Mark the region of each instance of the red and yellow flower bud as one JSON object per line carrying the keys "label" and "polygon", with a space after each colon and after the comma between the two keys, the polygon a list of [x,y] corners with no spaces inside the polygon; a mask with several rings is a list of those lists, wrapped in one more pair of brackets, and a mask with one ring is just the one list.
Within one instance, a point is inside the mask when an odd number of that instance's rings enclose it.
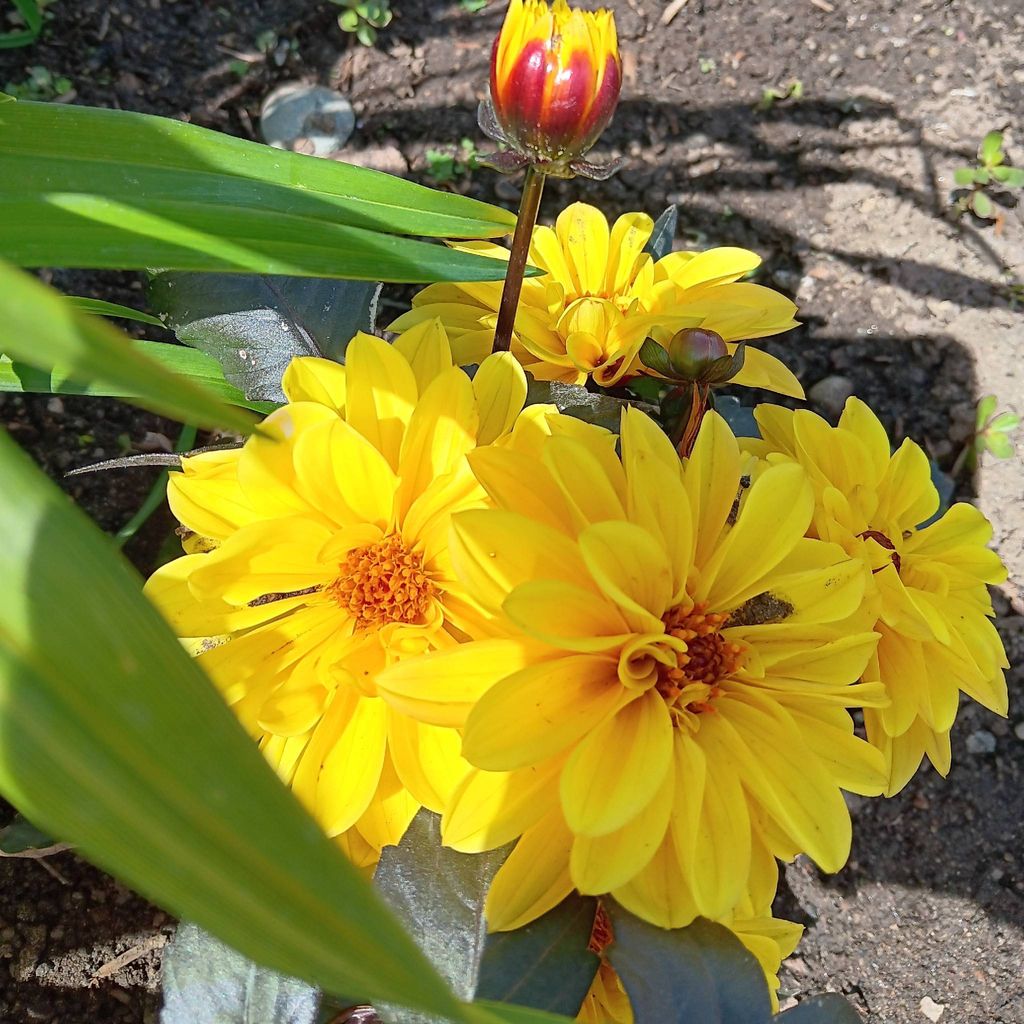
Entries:
{"label": "red and yellow flower bud", "polygon": [[545,0],[511,0],[504,23],[493,49],[491,69],[491,100],[496,121],[509,143],[538,163],[565,164],[582,156],[593,146],[613,115],[621,87],[621,68],[613,14],[606,10],[587,12],[569,7],[565,0],[555,0],[550,8]]}

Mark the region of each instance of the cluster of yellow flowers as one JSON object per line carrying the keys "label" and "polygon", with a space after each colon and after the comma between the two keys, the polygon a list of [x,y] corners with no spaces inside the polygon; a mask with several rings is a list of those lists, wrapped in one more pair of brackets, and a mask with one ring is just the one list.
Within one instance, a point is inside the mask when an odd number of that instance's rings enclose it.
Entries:
{"label": "cluster of yellow flowers", "polygon": [[[736,340],[776,333],[792,324],[793,305],[766,289],[737,281],[757,260],[740,249],[675,254],[654,263],[642,250],[652,223],[640,213],[622,217],[611,230],[596,211],[578,204],[536,235],[532,260],[549,274],[527,282],[513,352],[488,355],[500,285],[434,285],[422,292],[394,344],[361,334],[349,344],[346,366],[314,358],[295,359],[282,382],[288,400],[243,447],[188,456],[169,486],[171,508],[186,529],[185,555],[156,572],[147,592],[207,669],[278,773],[356,864],[370,868],[423,806],[442,814],[443,842],[466,853],[517,843],[494,880],[485,909],[492,930],[517,929],[573,892],[607,895],[658,927],[682,927],[701,915],[727,924],[759,959],[771,983],[800,936],[800,926],[771,918],[779,864],[804,852],[826,872],[840,869],[850,853],[851,823],[843,793],[897,793],[926,755],[942,774],[949,769],[949,736],[961,692],[1005,715],[1004,660],[986,587],[1005,575],[980,512],[960,503],[923,529],[939,505],[925,453],[908,440],[893,454],[883,426],[864,404],[852,398],[836,428],[809,412],[760,406],[761,439],[736,438],[720,416],[709,412],[685,461],[652,418],[626,407],[619,435],[527,400],[524,364],[538,377],[610,383],[641,371],[635,355],[643,338],[685,319]],[[629,1006],[612,971],[604,966],[580,1014],[585,1021],[630,1020]],[[799,394],[799,386],[780,362],[749,350],[742,382]],[[862,709],[866,739],[856,732],[852,710]],[[480,362],[472,378],[459,366]]]}

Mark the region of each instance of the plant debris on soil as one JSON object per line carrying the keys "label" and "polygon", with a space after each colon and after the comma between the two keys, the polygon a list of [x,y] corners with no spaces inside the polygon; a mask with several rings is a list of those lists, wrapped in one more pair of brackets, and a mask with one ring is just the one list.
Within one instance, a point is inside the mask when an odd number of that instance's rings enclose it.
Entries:
{"label": "plant debris on soil", "polygon": [[[948,471],[971,438],[976,400],[993,393],[1002,407],[1024,413],[1024,218],[1012,195],[997,195],[995,223],[955,216],[953,170],[972,161],[984,133],[1001,128],[1011,163],[1024,164],[1024,9],[1018,0],[790,0],[615,1],[626,80],[619,110],[599,149],[627,158],[624,169],[608,182],[551,182],[540,215],[549,221],[575,198],[593,202],[610,215],[680,205],[681,246],[742,245],[764,256],[757,280],[795,298],[804,326],[767,345],[799,374],[814,408],[833,421],[850,393],[876,408],[896,441],[911,435]],[[823,989],[845,992],[871,1024],[1024,1024],[1024,500],[1023,437],[1012,460],[983,459],[975,478],[958,480],[957,498],[976,502],[994,524],[994,545],[1009,566],[1011,580],[993,595],[1011,665],[1009,719],[966,705],[953,732],[953,768],[947,781],[924,768],[901,795],[889,800],[850,798],[855,827],[852,860],[840,874],[826,878],[804,859],[787,868],[776,910],[806,925],[805,938],[782,972],[782,1006]],[[350,97],[358,118],[355,134],[336,157],[515,207],[519,184],[455,159],[443,183],[431,178],[440,152],[459,157],[465,138],[487,151],[474,117],[486,85],[490,45],[505,8],[499,0],[472,14],[456,0],[394,3],[395,19],[371,50],[341,32],[327,0],[263,0],[217,5],[191,0],[55,0],[42,39],[29,49],[0,51],[0,82],[23,83],[38,66],[71,84],[60,100],[155,113],[257,139],[259,103],[274,86],[295,78],[333,88]],[[0,859],[0,1023],[155,1021],[160,950],[173,921],[69,852],[45,860]],[[129,519],[150,487],[155,470],[62,478],[67,469],[176,438],[177,426],[110,400],[0,395],[0,422],[104,529],[116,530]],[[73,293],[144,306],[143,280],[134,273],[61,272],[54,282]],[[149,571],[172,523],[157,517],[127,550],[141,571]],[[389,288],[384,293],[384,315],[408,301],[409,289]]]}

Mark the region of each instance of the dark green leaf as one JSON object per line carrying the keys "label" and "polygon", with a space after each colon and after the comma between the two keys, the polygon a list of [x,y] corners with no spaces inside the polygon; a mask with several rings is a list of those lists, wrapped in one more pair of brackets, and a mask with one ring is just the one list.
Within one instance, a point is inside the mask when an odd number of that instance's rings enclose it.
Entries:
{"label": "dark green leaf", "polygon": [[46,370],[56,367],[79,382],[132,396],[136,403],[161,414],[206,427],[222,427],[248,433],[256,422],[250,413],[227,405],[210,391],[167,370],[131,346],[128,338],[101,318],[77,311],[62,296],[29,275],[0,261],[0,350],[14,363],[21,362]]}
{"label": "dark green leaf", "polygon": [[734,396],[722,396],[714,395],[713,407],[716,412],[724,418],[735,436],[756,438],[760,437],[759,429],[751,407],[743,406],[738,398]]}
{"label": "dark green leaf", "polygon": [[[422,808],[413,820],[398,846],[384,849],[374,877],[375,885],[427,957],[461,1000],[471,1000],[476,991],[487,932],[483,906],[490,882],[509,852],[508,848],[474,855],[456,852],[441,845],[439,816]],[[406,1014],[397,1016],[392,1012],[388,1017],[402,1022],[423,1019]]]}
{"label": "dark green leaf", "polygon": [[10,824],[0,829],[0,856],[16,856],[31,852],[46,853],[65,848],[64,844],[57,844],[52,837],[35,826],[18,813]]}
{"label": "dark green leaf", "polygon": [[156,275],[150,289],[150,304],[166,316],[167,324],[182,342],[213,357],[223,369],[225,378],[252,400],[284,402],[280,379],[294,356],[326,356],[343,363],[346,346],[357,331],[373,331],[378,284],[364,281],[247,275],[168,273]]}
{"label": "dark green leaf", "polygon": [[160,327],[165,326],[159,318],[147,313],[114,303],[91,298],[69,296],[68,300],[76,309],[93,314],[132,320]]}
{"label": "dark green leaf", "polygon": [[113,110],[19,101],[0,105],[0,245],[8,258],[25,266],[45,265],[222,271],[416,282],[435,280],[494,280],[504,275],[504,263],[395,235],[490,238],[510,231],[515,217],[503,209],[362,168],[281,151],[173,120]]}
{"label": "dark green leaf", "polygon": [[490,1001],[482,1001],[472,1005],[469,1009],[474,1024],[572,1024],[572,1018],[522,1006]]}
{"label": "dark green leaf", "polygon": [[861,1016],[846,999],[836,993],[828,993],[810,997],[778,1016],[779,1024],[864,1024]]}
{"label": "dark green leaf", "polygon": [[992,204],[990,199],[987,194],[982,191],[974,192],[971,203],[973,210],[978,217],[989,220],[992,216]]}
{"label": "dark green leaf", "polygon": [[[555,381],[537,381],[528,375],[528,388],[527,405],[544,404],[554,404],[561,412],[617,433],[619,429],[622,412],[631,403],[605,394],[590,392],[584,388]],[[639,406],[646,412],[654,412],[650,406]]]}
{"label": "dark green leaf", "polygon": [[675,379],[677,375],[672,365],[666,350],[652,338],[646,338],[639,351],[639,357],[643,365],[669,379]]}
{"label": "dark green leaf", "polygon": [[192,920],[253,960],[331,991],[355,992],[459,1021],[468,1017],[381,900],[284,787],[214,687],[155,610],[140,596],[140,579],[105,537],[5,435],[0,434],[0,576],[5,584],[0,590],[0,792],[36,823],[177,916]]}
{"label": "dark green leaf", "polygon": [[538,919],[521,928],[488,936],[480,968],[476,998],[513,1003],[572,1016],[577,1014],[598,968],[599,958],[588,949],[596,908],[596,899],[572,894],[556,907]]}
{"label": "dark green leaf", "polygon": [[663,211],[654,224],[652,233],[643,251],[651,255],[655,261],[659,260],[669,254],[672,250],[678,223],[678,207],[674,204]]}
{"label": "dark green leaf", "polygon": [[319,997],[318,991],[304,982],[278,974],[254,963],[194,925],[182,922],[163,956],[161,975],[163,998],[160,1024],[312,1024],[316,1020]]}
{"label": "dark green leaf", "polygon": [[921,529],[935,522],[943,516],[950,506],[956,489],[956,483],[953,477],[939,466],[935,460],[929,460],[931,481],[939,494],[939,504],[934,514],[927,520],[919,524],[918,528]]}
{"label": "dark green leaf", "polygon": [[974,168],[958,168],[954,173],[954,180],[957,185],[962,186],[967,186],[973,183],[975,172]]}
{"label": "dark green leaf", "polygon": [[768,986],[759,963],[727,927],[700,918],[684,929],[665,930],[646,923],[610,900],[605,903],[615,939],[605,954],[621,980],[639,1024],[768,1024],[772,1016]]}
{"label": "dark green leaf", "polygon": [[[219,364],[211,357],[188,347],[165,343],[131,340],[129,346],[177,375],[195,381],[225,402],[266,414],[277,408],[277,403],[249,402],[239,389],[227,383]],[[67,394],[116,397],[130,399],[135,397],[135,392],[122,386],[100,381],[84,384],[74,380],[65,369],[59,367],[46,370],[11,361],[8,357],[0,355],[0,391]]]}

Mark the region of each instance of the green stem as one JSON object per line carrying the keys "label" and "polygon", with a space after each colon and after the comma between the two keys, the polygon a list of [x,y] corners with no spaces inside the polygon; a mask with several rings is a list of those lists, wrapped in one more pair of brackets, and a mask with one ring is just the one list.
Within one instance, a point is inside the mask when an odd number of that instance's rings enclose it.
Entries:
{"label": "green stem", "polygon": [[[117,547],[122,548],[136,534],[164,500],[169,472],[165,469],[160,473],[139,509],[131,518],[114,536],[114,541]],[[197,429],[194,425],[186,424],[182,429],[175,447],[175,452],[182,453],[188,451],[196,441]]]}
{"label": "green stem", "polygon": [[527,171],[499,309],[493,351],[509,351],[522,285],[525,268],[539,209],[545,177],[544,172],[531,165]]}

